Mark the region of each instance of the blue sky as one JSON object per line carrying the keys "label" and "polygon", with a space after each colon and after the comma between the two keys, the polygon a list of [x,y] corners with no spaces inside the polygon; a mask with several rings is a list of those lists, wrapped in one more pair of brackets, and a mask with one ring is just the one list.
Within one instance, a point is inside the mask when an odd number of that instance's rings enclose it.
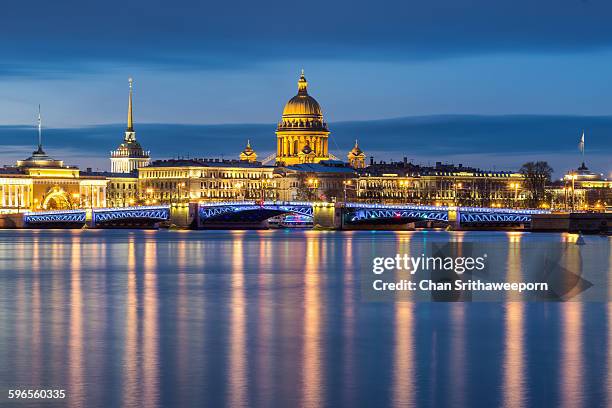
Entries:
{"label": "blue sky", "polygon": [[[459,137],[475,139],[470,156],[478,167],[486,165],[485,156],[496,151],[487,141],[509,137],[518,141],[516,146],[500,142],[499,148],[516,158],[505,164],[518,166],[523,152],[547,154],[519,143],[522,137],[551,145],[550,155],[564,168],[574,165],[576,142],[583,127],[587,132],[593,157],[601,172],[609,172],[610,134],[607,127],[597,126],[597,118],[612,114],[612,23],[612,3],[602,0],[476,1],[436,0],[426,2],[406,1],[212,2],[112,1],[98,2],[11,2],[4,5],[0,19],[0,125],[7,127],[33,124],[38,103],[42,105],[46,127],[79,129],[83,135],[95,125],[120,124],[125,121],[127,76],[135,77],[135,119],[137,124],[156,123],[171,133],[173,129],[160,125],[267,124],[269,141],[259,127],[234,127],[245,134],[261,134],[259,143],[266,151],[285,101],[295,93],[298,70],[305,68],[311,92],[321,103],[328,123],[338,123],[338,142],[358,137],[364,147],[383,159],[415,155],[423,162],[441,154],[440,160],[456,161],[455,147],[465,145]],[[488,115],[502,120],[507,115],[536,115],[544,122],[533,122],[534,129],[522,128],[521,116],[509,116],[520,121],[509,127],[524,131],[520,137],[496,130],[497,136],[469,130],[488,125],[444,129],[446,138],[437,140],[453,151],[440,152],[435,141],[412,152],[416,136],[409,120],[397,123],[394,132],[405,142],[385,148],[377,139],[376,119],[449,115]],[[186,145],[213,145],[217,137],[210,132],[181,133]],[[100,149],[111,150],[122,135],[100,139]],[[80,138],[57,149],[77,149]],[[368,122],[357,128],[345,125],[356,121]],[[146,133],[140,130],[139,136],[146,146]],[[150,147],[154,156],[156,146],[151,139]],[[10,137],[0,140],[7,147]]]}

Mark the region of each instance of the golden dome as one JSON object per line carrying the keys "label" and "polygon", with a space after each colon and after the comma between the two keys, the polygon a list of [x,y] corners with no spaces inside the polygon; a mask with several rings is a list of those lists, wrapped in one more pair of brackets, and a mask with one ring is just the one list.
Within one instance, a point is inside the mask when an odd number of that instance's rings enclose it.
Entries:
{"label": "golden dome", "polygon": [[306,128],[326,130],[327,126],[323,121],[323,117],[322,110],[318,102],[308,94],[307,89],[308,84],[303,71],[298,81],[298,91],[297,95],[290,99],[286,104],[283,110],[282,118],[279,124],[279,129],[284,128]]}

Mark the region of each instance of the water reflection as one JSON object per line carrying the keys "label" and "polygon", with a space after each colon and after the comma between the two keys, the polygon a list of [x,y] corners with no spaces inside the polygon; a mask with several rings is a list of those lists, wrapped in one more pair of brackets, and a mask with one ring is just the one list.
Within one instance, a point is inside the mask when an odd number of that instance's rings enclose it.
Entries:
{"label": "water reflection", "polygon": [[316,408],[322,405],[321,397],[323,392],[324,384],[322,376],[322,352],[320,335],[321,323],[321,306],[320,291],[321,277],[317,265],[320,252],[320,241],[311,235],[307,241],[306,262],[304,270],[304,300],[303,304],[304,312],[303,346],[302,365],[303,369],[302,382],[303,406],[309,408]]}
{"label": "water reflection", "polygon": [[127,246],[127,275],[125,303],[125,344],[123,358],[123,406],[128,407],[134,407],[138,406],[139,399],[138,386],[139,377],[138,370],[138,315],[138,306],[136,274],[136,249],[134,237],[130,235]]}
{"label": "water reflection", "polygon": [[352,233],[348,233],[346,239],[346,243],[343,255],[342,255],[346,262],[346,266],[343,272],[343,312],[342,316],[343,328],[343,336],[344,342],[342,346],[343,353],[342,356],[343,365],[342,376],[342,402],[347,406],[355,406],[355,394],[356,390],[355,379],[355,339],[356,335],[355,330],[356,311],[355,298],[355,281],[354,260],[355,256],[352,237]]}
{"label": "water reflection", "polygon": [[[505,333],[503,375],[503,393],[502,398],[503,406],[509,408],[517,408],[527,406],[525,391],[525,383],[527,375],[525,371],[524,326],[524,303],[520,303],[520,294],[511,291],[508,295],[508,301],[505,306],[505,319],[504,326]],[[521,241],[522,233],[508,233],[509,241],[507,267],[509,282],[522,282]]]}
{"label": "water reflection", "polygon": [[525,370],[524,333],[524,304],[519,302],[510,302],[506,304],[505,319],[504,369],[503,376],[503,406],[509,408],[515,408],[527,406],[525,391],[525,382],[526,374]]}
{"label": "water reflection", "polygon": [[81,285],[82,287],[81,272],[81,249],[79,236],[74,236],[70,248],[71,252],[70,261],[71,268],[70,275],[70,332],[68,345],[69,355],[69,363],[68,361],[69,374],[68,387],[70,394],[69,402],[70,406],[81,407],[84,405],[84,391],[83,342],[83,321],[82,310],[83,312]]}
{"label": "water reflection", "polygon": [[274,398],[273,385],[274,381],[273,376],[273,349],[274,308],[274,302],[272,290],[273,284],[273,275],[266,272],[266,265],[273,255],[273,250],[272,243],[265,239],[260,242],[258,255],[259,271],[257,282],[258,301],[257,317],[257,352],[255,355],[256,365],[257,405],[262,406],[269,406],[273,405]]}
{"label": "water reflection", "polygon": [[145,240],[144,251],[143,302],[143,319],[142,324],[143,328],[142,347],[142,363],[143,367],[142,376],[143,389],[141,405],[145,407],[154,407],[158,406],[159,394],[159,368],[158,343],[159,339],[158,318],[157,265],[157,243],[153,238]]}
{"label": "water reflection", "polygon": [[416,394],[414,388],[414,383],[417,376],[415,365],[415,361],[413,328],[414,320],[413,316],[415,304],[408,302],[397,302],[395,305],[395,330],[393,368],[393,406],[397,408],[410,407],[416,406]]}
{"label": "water reflection", "polygon": [[562,407],[579,407],[584,406],[583,383],[583,379],[584,373],[582,357],[583,348],[582,341],[582,310],[583,304],[578,302],[569,302],[561,305],[561,319],[562,331],[561,335],[562,347],[560,362],[560,402]]}
{"label": "water reflection", "polygon": [[228,396],[229,406],[236,407],[243,407],[248,406],[247,374],[246,333],[246,316],[244,262],[243,245],[242,236],[243,232],[234,232],[234,236],[232,252],[231,293],[230,314],[230,325],[229,348],[228,355],[229,361]]}
{"label": "water reflection", "polygon": [[[313,231],[238,232],[212,231],[190,233],[125,231],[0,231],[0,390],[26,384],[65,388],[69,396],[65,405],[94,407],[227,406],[418,406],[429,401],[433,405],[522,407],[550,403],[566,406],[592,406],[597,394],[612,402],[612,305],[592,303],[520,303],[513,293],[502,303],[446,304],[400,302],[390,303],[367,302],[360,298],[360,273],[374,255],[385,253],[420,253],[426,241],[496,241],[502,244],[501,268],[509,282],[524,279],[526,253],[535,240],[568,240],[564,235],[494,234],[483,235],[442,233],[321,233]],[[609,239],[587,237],[588,247],[581,249],[569,242],[560,259],[567,268],[577,268],[586,249],[594,268],[607,274],[612,263]],[[612,291],[608,275],[602,278]]]}

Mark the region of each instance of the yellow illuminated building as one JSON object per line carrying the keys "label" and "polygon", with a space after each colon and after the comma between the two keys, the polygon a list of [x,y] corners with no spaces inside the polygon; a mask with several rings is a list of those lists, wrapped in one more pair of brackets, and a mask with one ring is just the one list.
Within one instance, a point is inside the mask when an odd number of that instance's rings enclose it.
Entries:
{"label": "yellow illuminated building", "polygon": [[522,175],[518,173],[504,172],[458,171],[429,169],[416,173],[402,173],[362,174],[358,180],[357,189],[357,196],[359,201],[375,203],[408,203],[430,205],[453,206],[516,207],[524,207],[527,195]]}
{"label": "yellow illuminated building", "polygon": [[328,137],[330,133],[324,120],[320,105],[307,91],[308,84],[303,71],[298,81],[298,93],[286,103],[276,132],[277,138],[277,145],[276,160],[277,164],[288,165],[303,163],[315,163],[329,158],[328,147]]}
{"label": "yellow illuminated building", "polygon": [[561,181],[555,183],[547,189],[551,195],[551,208],[563,211],[581,211],[586,210],[602,212],[612,204],[612,181],[605,178],[603,174],[599,174],[592,171],[583,162],[578,169],[572,170],[565,175]]}
{"label": "yellow illuminated building", "polygon": [[106,207],[106,188],[107,180],[102,176],[82,174],[77,167],[63,165],[63,161],[54,159],[47,155],[43,149],[41,137],[41,123],[39,114],[39,142],[37,150],[27,159],[18,161],[14,166],[6,166],[0,170],[0,213],[12,213],[26,211],[85,208]]}
{"label": "yellow illuminated building", "polygon": [[274,167],[244,161],[212,159],[173,159],[153,161],[149,166],[138,169],[138,189],[141,203],[149,204],[186,202],[199,202],[215,201],[276,199],[276,182],[274,178]]}
{"label": "yellow illuminated building", "polygon": [[107,190],[107,203],[108,207],[127,207],[142,204],[138,190],[138,179],[137,175],[126,174],[122,175],[120,174],[112,173],[105,175],[108,181]]}

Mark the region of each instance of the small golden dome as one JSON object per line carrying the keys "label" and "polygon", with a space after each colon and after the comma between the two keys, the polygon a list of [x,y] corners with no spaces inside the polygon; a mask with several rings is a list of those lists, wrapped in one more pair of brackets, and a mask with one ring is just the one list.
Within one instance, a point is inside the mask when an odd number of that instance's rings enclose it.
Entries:
{"label": "small golden dome", "polygon": [[298,82],[298,94],[289,100],[285,106],[282,114],[283,119],[306,118],[311,118],[322,119],[322,111],[318,102],[312,97],[308,95],[307,90],[308,83],[305,78],[303,70]]}

